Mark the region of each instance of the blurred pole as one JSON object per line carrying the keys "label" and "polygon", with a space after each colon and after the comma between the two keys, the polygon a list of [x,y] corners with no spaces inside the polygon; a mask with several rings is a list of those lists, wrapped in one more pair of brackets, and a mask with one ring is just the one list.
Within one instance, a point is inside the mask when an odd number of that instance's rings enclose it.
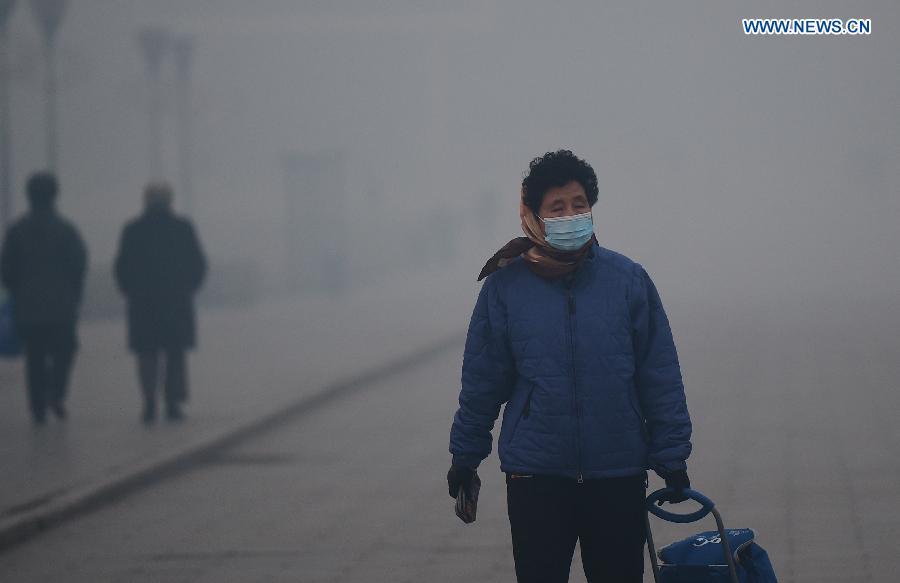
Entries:
{"label": "blurred pole", "polygon": [[51,171],[56,171],[58,166],[58,122],[57,99],[56,58],[56,36],[65,13],[66,0],[32,0],[31,4],[34,15],[43,33],[45,66],[45,104],[47,163],[47,168]]}
{"label": "blurred pole", "polygon": [[192,65],[194,46],[194,38],[188,35],[184,35],[174,39],[172,44],[175,56],[177,92],[178,144],[179,176],[184,213],[189,216],[193,216],[193,184],[192,130],[191,85]]}
{"label": "blurred pole", "polygon": [[9,89],[10,83],[10,66],[8,28],[7,24],[16,0],[0,0],[0,227],[5,231],[12,219],[11,164],[11,134]]}
{"label": "blurred pole", "polygon": [[51,171],[56,172],[58,164],[57,105],[56,107],[57,97],[55,56],[54,43],[51,37],[45,37],[45,104],[46,134],[46,152],[47,168]]}
{"label": "blurred pole", "polygon": [[[450,147],[451,125],[452,127],[450,96],[452,92],[453,82],[450,58],[450,48],[454,41],[440,31],[434,31],[427,47],[428,76],[427,80],[428,116],[429,123],[426,128],[428,149],[427,156],[428,181],[436,187],[436,200],[451,200],[444,186],[455,182],[447,176],[447,160],[453,159],[454,155]],[[424,256],[415,259],[426,262],[437,260],[445,262],[455,259],[455,240],[457,233],[447,230],[445,225],[438,225],[434,219],[435,213],[442,213],[442,209],[433,207],[421,209],[424,220],[439,228],[438,237],[421,241],[421,249],[425,250]],[[450,214],[446,213],[446,219],[450,221]],[[449,251],[449,257],[445,254]]]}
{"label": "blurred pole", "polygon": [[162,59],[169,42],[168,32],[158,27],[145,27],[138,32],[138,41],[144,60],[148,83],[148,126],[149,148],[149,163],[150,179],[154,180],[163,178],[161,118],[161,93],[160,72]]}

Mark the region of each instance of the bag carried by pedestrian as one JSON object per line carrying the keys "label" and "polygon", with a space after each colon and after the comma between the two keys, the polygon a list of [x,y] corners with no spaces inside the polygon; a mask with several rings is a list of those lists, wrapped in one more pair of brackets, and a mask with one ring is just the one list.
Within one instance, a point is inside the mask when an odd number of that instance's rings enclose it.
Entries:
{"label": "bag carried by pedestrian", "polygon": [[656,553],[648,519],[648,544],[655,580],[659,583],[777,583],[777,578],[767,552],[755,542],[755,532],[748,528],[725,529],[721,518],[712,501],[700,493],[690,489],[683,490],[689,498],[700,503],[702,508],[690,514],[684,515],[671,513],[653,505],[669,489],[665,488],[650,495],[646,501],[649,512],[669,522],[688,523],[699,520],[711,512],[716,520],[718,530],[699,533],[668,545]]}
{"label": "bag carried by pedestrian", "polygon": [[14,357],[19,356],[22,352],[22,346],[16,330],[12,299],[4,292],[0,292],[0,357]]}
{"label": "bag carried by pedestrian", "polygon": [[[722,539],[719,531],[706,531],[670,544],[659,551],[661,581],[668,583],[720,581],[729,582],[728,566],[723,563]],[[755,540],[755,532],[747,527],[739,529],[727,529],[726,533],[733,556],[738,577],[741,583],[778,583],[767,553]]]}

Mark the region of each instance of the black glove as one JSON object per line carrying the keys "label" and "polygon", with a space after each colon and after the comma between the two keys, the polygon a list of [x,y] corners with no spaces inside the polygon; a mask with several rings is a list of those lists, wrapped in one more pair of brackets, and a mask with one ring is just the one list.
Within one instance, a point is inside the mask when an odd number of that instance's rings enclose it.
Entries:
{"label": "black glove", "polygon": [[471,485],[475,470],[462,466],[452,465],[447,475],[448,486],[450,497],[456,499],[460,486],[463,486],[467,492],[471,492]]}
{"label": "black glove", "polygon": [[688,499],[682,490],[690,488],[690,481],[688,476],[686,470],[680,470],[662,476],[665,481],[666,487],[675,490],[661,496],[656,505],[661,506],[664,502],[668,502],[672,504],[682,502]]}

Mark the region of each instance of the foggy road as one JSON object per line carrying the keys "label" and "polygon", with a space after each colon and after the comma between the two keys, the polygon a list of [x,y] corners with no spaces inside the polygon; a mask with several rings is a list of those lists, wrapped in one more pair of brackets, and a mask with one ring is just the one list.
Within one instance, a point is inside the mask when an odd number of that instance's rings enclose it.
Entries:
{"label": "foggy road", "polygon": [[[81,330],[82,342],[70,394],[70,419],[35,430],[26,414],[26,396],[20,360],[0,360],[0,466],[17,469],[0,480],[0,533],[13,521],[29,519],[29,511],[41,513],[83,492],[94,492],[115,480],[133,475],[143,467],[156,467],[164,460],[250,425],[258,424],[293,404],[442,341],[462,334],[470,298],[451,282],[462,280],[451,270],[444,276],[426,272],[416,278],[407,278],[404,291],[393,285],[367,287],[365,291],[331,298],[309,298],[267,302],[240,310],[211,310],[202,312],[201,325],[204,335],[199,350],[193,354],[192,397],[187,424],[145,426],[137,422],[141,402],[132,358],[123,348],[124,322],[114,320],[85,322]],[[436,312],[429,302],[439,300],[443,310]]]}
{"label": "foggy road", "polygon": [[[482,466],[482,496],[477,523],[467,526],[454,517],[444,478],[448,463],[447,436],[458,388],[461,345],[424,360],[411,369],[358,390],[230,450],[221,452],[191,470],[62,526],[0,556],[0,579],[14,581],[452,581],[510,581],[514,577],[503,482],[494,453]],[[896,454],[900,431],[894,421],[900,398],[895,388],[899,365],[892,351],[897,336],[889,322],[872,322],[855,328],[838,319],[811,321],[759,312],[752,318],[736,319],[700,330],[674,324],[694,423],[694,453],[689,461],[693,484],[716,500],[728,526],[752,526],[772,556],[780,581],[823,582],[889,581],[900,565],[896,539],[900,518],[895,499],[899,474]],[[658,545],[709,527],[707,523],[673,528],[653,521]],[[577,554],[571,581],[584,581]]]}

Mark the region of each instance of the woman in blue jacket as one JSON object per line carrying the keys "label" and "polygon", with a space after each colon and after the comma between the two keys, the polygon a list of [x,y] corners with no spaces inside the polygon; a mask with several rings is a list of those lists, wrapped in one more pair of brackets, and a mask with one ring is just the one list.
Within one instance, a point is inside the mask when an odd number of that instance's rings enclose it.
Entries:
{"label": "woman in blue jacket", "polygon": [[642,581],[647,469],[653,469],[674,491],[665,501],[684,501],[681,490],[690,486],[685,462],[691,450],[691,427],[677,354],[668,320],[653,282],[642,266],[621,254],[600,246],[594,236],[591,209],[598,199],[597,177],[590,165],[565,149],[534,159],[522,184],[520,214],[525,237],[514,238],[489,260],[478,278],[484,280],[469,326],[462,367],[462,386],[450,436],[451,468],[447,475],[450,495],[455,498],[460,487],[470,488],[477,465],[492,452],[492,428],[505,402],[498,447],[501,469],[506,475],[508,510],[518,582],[567,582],[576,542],[580,542],[584,569],[588,582],[623,583]]}

